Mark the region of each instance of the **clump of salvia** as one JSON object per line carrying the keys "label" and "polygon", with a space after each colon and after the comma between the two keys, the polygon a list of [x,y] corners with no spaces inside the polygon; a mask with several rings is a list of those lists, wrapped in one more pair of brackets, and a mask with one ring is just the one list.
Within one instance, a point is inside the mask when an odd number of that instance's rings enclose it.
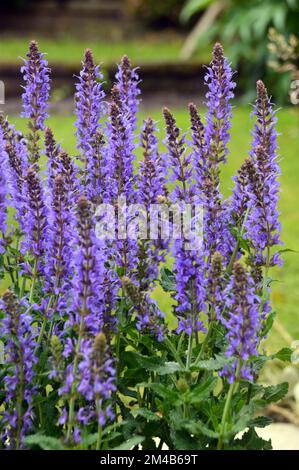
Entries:
{"label": "clump of salvia", "polygon": [[[126,55],[119,65],[110,96],[105,97],[101,73],[90,50],[86,50],[76,85],[75,99],[77,156],[69,156],[56,140],[52,129],[45,126],[50,90],[50,69],[36,42],[31,42],[22,70],[24,85],[22,116],[28,118],[28,132],[23,135],[1,116],[0,123],[0,248],[1,274],[9,288],[2,294],[0,320],[0,343],[3,347],[3,360],[0,367],[0,424],[1,446],[9,449],[44,448],[46,439],[50,438],[54,448],[113,449],[133,437],[132,445],[141,444],[143,449],[166,446],[173,449],[271,448],[270,443],[257,437],[255,426],[268,423],[253,417],[272,397],[281,398],[286,392],[286,384],[280,384],[269,393],[261,384],[256,386],[260,370],[267,358],[261,344],[273,322],[270,301],[269,268],[282,263],[279,255],[280,227],[277,205],[279,195],[276,117],[264,84],[259,80],[253,114],[255,120],[250,154],[236,174],[231,197],[225,200],[220,191],[220,171],[228,158],[234,84],[233,73],[220,44],[215,44],[212,61],[205,74],[207,116],[202,117],[194,103],[189,104],[190,133],[182,134],[171,111],[164,107],[165,131],[162,136],[164,147],[160,145],[156,125],[150,117],[144,120],[139,132],[137,116],[140,101],[139,76]],[[173,239],[175,210],[186,211],[189,205],[192,209],[191,223],[197,224],[194,207],[202,207],[202,233],[183,233]],[[97,209],[101,203],[113,209],[113,236],[101,236],[97,223],[102,221]],[[143,237],[134,237],[134,217],[143,215],[147,212]],[[169,211],[170,229],[166,237],[161,237],[163,221],[159,206]],[[121,223],[123,215],[122,198],[126,200],[129,237],[124,237]],[[158,237],[151,237],[151,223],[156,221]],[[137,153],[142,158],[135,166]],[[242,438],[237,434],[247,428]]]}

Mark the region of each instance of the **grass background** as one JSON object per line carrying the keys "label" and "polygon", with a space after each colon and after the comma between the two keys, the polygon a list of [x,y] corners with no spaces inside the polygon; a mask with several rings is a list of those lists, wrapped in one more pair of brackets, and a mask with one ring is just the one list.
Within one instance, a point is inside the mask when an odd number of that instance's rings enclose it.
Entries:
{"label": "grass background", "polygon": [[[284,247],[299,251],[299,146],[298,139],[299,117],[299,108],[289,107],[278,111],[279,150],[282,171],[281,180],[281,198],[280,202],[281,220],[283,229],[282,236],[284,243]],[[277,317],[291,337],[299,340],[299,253],[286,253],[284,257],[285,263],[282,269],[272,269],[272,276],[274,280],[272,284],[272,301]],[[229,196],[233,185],[231,178],[247,155],[251,142],[250,131],[253,124],[250,118],[251,107],[247,106],[235,107],[231,133],[232,137],[229,146],[230,151],[227,164],[223,167],[221,183],[221,187],[224,197]],[[53,116],[49,119],[47,124],[53,128],[57,139],[67,151],[74,155],[76,151],[74,133],[74,116],[67,115],[65,116]],[[267,341],[267,348],[270,352],[286,344],[285,340],[273,329]],[[188,114],[186,109],[173,109],[179,126],[185,131],[189,130]],[[155,295],[162,310],[169,311],[171,302],[168,295],[156,288]],[[140,121],[149,114],[157,121],[158,128],[163,129],[161,110],[155,109],[140,114]],[[19,129],[25,130],[26,121],[12,115],[9,121],[14,122]],[[164,134],[161,130],[160,140],[164,140]]]}
{"label": "grass background", "polygon": [[[118,63],[123,54],[127,54],[133,63],[140,65],[144,63],[166,63],[178,61],[183,41],[178,35],[162,35],[148,34],[142,41],[138,39],[119,42],[113,42],[82,40],[71,38],[63,38],[54,40],[45,38],[38,38],[39,47],[41,51],[47,51],[47,56],[52,64],[80,64],[83,57],[84,51],[87,47],[91,49],[96,63],[101,63],[105,64]],[[13,64],[18,63],[18,58],[25,57],[27,46],[33,37],[24,38],[4,37],[0,39],[0,63],[9,63]],[[199,60],[203,63],[208,63],[210,60],[210,53],[211,49],[205,45],[199,47],[192,60]]]}

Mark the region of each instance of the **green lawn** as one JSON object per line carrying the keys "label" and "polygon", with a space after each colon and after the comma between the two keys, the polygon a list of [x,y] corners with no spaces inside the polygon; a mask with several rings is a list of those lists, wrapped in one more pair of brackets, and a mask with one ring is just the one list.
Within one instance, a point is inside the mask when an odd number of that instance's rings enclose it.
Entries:
{"label": "green lawn", "polygon": [[[108,64],[119,62],[121,56],[127,54],[134,64],[140,65],[144,63],[161,63],[178,62],[180,51],[182,44],[182,39],[176,36],[170,37],[147,35],[146,37],[138,40],[131,40],[120,42],[111,42],[83,40],[69,39],[57,39],[53,40],[49,39],[36,37],[20,38],[0,38],[0,63],[18,63],[20,57],[25,57],[27,45],[32,38],[38,40],[39,46],[41,51],[47,51],[47,58],[50,64],[56,63],[71,64],[80,64],[85,49],[90,48],[93,52],[96,63]],[[210,56],[212,47],[204,47],[198,48],[197,54],[194,59],[199,60],[205,63],[210,61]]]}
{"label": "green lawn", "polygon": [[[299,146],[298,139],[299,117],[299,109],[294,107],[280,110],[278,114],[279,121],[278,128],[280,133],[279,140],[282,173],[281,180],[282,189],[280,206],[283,229],[283,240],[286,248],[299,250]],[[293,253],[286,253],[284,267],[273,272],[274,281],[272,285],[273,289],[272,299],[274,307],[277,312],[277,317],[294,339],[299,339],[299,254]],[[238,107],[234,112],[230,152],[227,165],[223,167],[222,178],[222,190],[224,195],[228,196],[232,187],[231,177],[241,164],[248,151],[251,139],[250,134],[251,123],[249,107]],[[67,150],[73,153],[75,149],[75,142],[73,134],[73,124],[74,118],[70,116],[55,116],[50,119],[48,124],[53,127],[57,138]],[[174,110],[179,126],[184,130],[188,129],[188,116],[186,110],[182,109]],[[270,349],[286,345],[281,337],[274,331],[270,335],[268,342]],[[160,305],[169,308],[169,299],[157,290],[156,295]],[[160,110],[155,109],[151,114],[158,122],[158,127],[163,128],[163,124]],[[11,117],[11,122],[15,121],[18,127],[24,130],[24,121],[18,118]],[[162,133],[161,138],[165,138]]]}

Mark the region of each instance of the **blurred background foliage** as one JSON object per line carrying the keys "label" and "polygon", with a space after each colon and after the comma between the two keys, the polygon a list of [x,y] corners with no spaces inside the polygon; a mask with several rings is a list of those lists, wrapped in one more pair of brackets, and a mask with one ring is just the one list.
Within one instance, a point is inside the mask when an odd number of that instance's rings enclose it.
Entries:
{"label": "blurred background foliage", "polygon": [[267,37],[270,28],[274,28],[279,33],[286,37],[298,33],[299,19],[299,0],[187,0],[180,14],[181,21],[185,24],[196,15],[202,15],[187,38],[182,50],[182,59],[189,59],[195,52],[199,42],[204,41],[208,43],[214,40],[218,39],[227,45],[226,51],[234,66],[239,66],[243,86],[250,98],[252,93],[251,82],[261,76],[265,77],[277,100],[283,102],[287,94],[289,83],[288,71],[282,71],[279,76],[266,66],[269,60],[269,50],[267,46]]}

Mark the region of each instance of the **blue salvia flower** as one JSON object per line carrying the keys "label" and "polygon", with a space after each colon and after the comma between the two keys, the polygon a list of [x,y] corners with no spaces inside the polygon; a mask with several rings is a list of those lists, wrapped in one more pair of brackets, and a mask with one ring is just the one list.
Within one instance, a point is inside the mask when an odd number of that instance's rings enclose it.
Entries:
{"label": "blue salvia flower", "polygon": [[89,331],[95,333],[102,329],[102,296],[105,294],[101,288],[101,284],[104,274],[104,267],[102,261],[97,255],[99,255],[96,244],[94,228],[94,222],[91,210],[91,205],[85,196],[80,196],[77,203],[76,246],[74,265],[74,274],[72,290],[72,314],[69,321],[73,325],[79,325],[82,318],[84,319],[84,327]]}
{"label": "blue salvia flower", "polygon": [[[133,152],[135,148],[134,138],[128,118],[128,114],[123,107],[119,88],[114,85],[112,92],[112,100],[109,110],[108,135],[108,154],[106,162],[106,186],[107,190],[104,196],[104,201],[114,205],[118,211],[118,197],[124,197],[127,205],[135,202],[136,197],[134,183],[133,162],[135,157]],[[137,264],[138,241],[132,238],[121,239],[117,233],[117,238],[113,253],[117,265],[122,267],[124,274],[127,274],[136,268]]]}
{"label": "blue salvia flower", "polygon": [[222,206],[222,197],[219,186],[220,163],[225,162],[228,151],[229,130],[231,126],[231,106],[230,102],[234,95],[232,90],[236,87],[232,79],[233,73],[224,55],[222,45],[218,43],[214,47],[212,61],[205,76],[205,81],[208,87],[206,104],[208,108],[206,116],[206,126],[202,125],[195,107],[191,104],[190,111],[193,136],[197,157],[197,185],[202,193],[202,202],[204,209],[203,231],[204,235],[204,250],[210,264],[212,253],[218,250],[227,258],[225,240],[228,234],[224,224]]}
{"label": "blue salvia flower", "polygon": [[152,206],[159,203],[167,195],[166,184],[166,165],[161,154],[158,152],[158,140],[155,134],[155,125],[150,117],[143,123],[141,135],[141,144],[143,151],[143,158],[139,164],[137,187],[138,195],[137,197],[138,203],[143,205],[146,211],[147,221],[147,238],[140,240],[138,255],[139,264],[138,267],[138,280],[141,290],[147,290],[158,276],[158,272],[159,264],[165,260],[165,251],[167,248],[167,242],[161,239],[155,240],[150,240],[150,229],[151,217],[155,218],[155,214]]}
{"label": "blue salvia flower", "polygon": [[259,309],[260,307],[260,299],[256,294],[253,280],[244,267],[237,261],[233,268],[233,272],[229,283],[224,291],[225,307],[225,312],[221,320],[227,331],[226,336],[228,345],[226,355],[230,358],[232,362],[226,365],[220,375],[226,376],[231,383],[240,377],[247,380],[253,381],[253,371],[250,362],[250,357],[259,355],[257,348],[260,340],[259,333],[261,326]]}
{"label": "blue salvia flower", "polygon": [[25,221],[26,205],[24,199],[25,178],[28,168],[28,154],[26,144],[24,138],[20,135],[16,135],[12,138],[7,140],[5,148],[8,156],[8,163],[7,167],[8,171],[9,190],[10,198],[10,204],[16,211],[15,217],[19,225],[20,232],[25,232]]}
{"label": "blue salvia flower", "polygon": [[242,236],[245,237],[245,233],[247,218],[248,220],[250,206],[252,202],[252,192],[255,182],[257,169],[252,159],[246,158],[237,173],[233,178],[235,184],[233,188],[232,195],[223,205],[225,221],[226,227],[231,227],[235,232],[234,236],[229,232],[227,233],[226,242],[227,247],[226,250],[227,255],[236,259],[240,256],[240,250],[238,247],[236,237]]}
{"label": "blue salvia flower", "polygon": [[70,207],[69,194],[65,182],[65,178],[62,174],[58,174],[54,180],[51,194],[50,205],[48,212],[48,228],[45,258],[45,283],[47,291],[51,294],[55,296],[55,300],[50,307],[55,308],[59,307],[59,311],[63,311],[63,305],[65,305],[71,284],[71,279],[73,271],[71,262],[73,250],[74,236],[73,238],[74,228],[74,214]]}
{"label": "blue salvia flower", "polygon": [[135,197],[133,183],[133,165],[135,144],[134,143],[134,137],[129,120],[129,115],[122,101],[119,87],[114,85],[111,92],[112,99],[109,110],[108,135],[109,151],[109,162],[107,162],[108,169],[107,191],[109,187],[110,198],[114,203],[119,195],[124,195],[127,199],[127,203],[134,202]]}
{"label": "blue salvia flower", "polygon": [[81,153],[80,157],[83,163],[83,184],[86,188],[88,197],[90,198],[89,189],[92,189],[92,183],[87,181],[88,177],[92,179],[94,168],[93,156],[95,152],[96,137],[100,128],[99,121],[103,112],[103,101],[105,94],[102,88],[101,79],[103,78],[98,66],[95,66],[90,49],[87,49],[82,64],[83,67],[80,73],[79,80],[76,86],[75,100],[77,120],[75,124],[77,129],[76,134],[78,142],[77,146]]}
{"label": "blue salvia flower", "polygon": [[46,236],[48,227],[47,218],[47,211],[43,186],[38,174],[37,168],[33,165],[29,167],[29,168],[25,176],[24,193],[24,205],[25,209],[24,224],[24,237],[22,241],[21,249],[22,253],[29,252],[34,257],[37,262],[36,271],[43,270],[42,263],[46,248]]}
{"label": "blue salvia flower", "polygon": [[8,366],[4,379],[5,409],[3,416],[4,431],[1,437],[6,446],[13,449],[18,449],[23,447],[24,436],[32,429],[32,422],[34,417],[33,408],[33,396],[36,392],[33,382],[34,378],[34,367],[37,361],[35,354],[36,343],[34,330],[32,326],[32,318],[26,306],[22,301],[18,303],[14,295],[11,291],[5,292],[1,301],[1,308],[5,315],[2,322],[1,331],[1,335],[5,340],[4,351]]}
{"label": "blue salvia flower", "polygon": [[86,426],[91,420],[95,419],[99,426],[102,427],[108,422],[114,420],[115,416],[111,403],[112,394],[116,391],[116,375],[115,362],[112,357],[109,345],[107,343],[107,339],[104,333],[100,332],[95,337],[93,341],[83,341],[82,348],[82,356],[79,366],[79,380],[78,391],[85,401],[85,406],[81,406],[77,414],[77,422],[82,426]]}
{"label": "blue salvia flower", "polygon": [[139,100],[140,90],[138,86],[139,82],[139,77],[136,69],[132,68],[129,58],[125,55],[122,60],[118,67],[118,70],[116,74],[116,82],[120,91],[121,99],[123,104],[124,112],[128,115],[128,119],[133,132],[136,128],[137,114],[140,98]]}
{"label": "blue salvia flower", "polygon": [[7,227],[6,221],[7,213],[7,203],[8,205],[7,196],[8,189],[7,186],[7,178],[5,169],[7,168],[8,164],[8,158],[7,154],[5,150],[5,142],[2,130],[0,128],[0,231],[1,235],[0,240],[0,254],[4,252],[3,242]]}
{"label": "blue salvia flower", "polygon": [[44,122],[48,115],[46,111],[48,106],[48,102],[50,90],[49,81],[50,83],[48,63],[44,58],[45,54],[41,53],[38,48],[36,41],[31,41],[29,47],[29,51],[21,69],[25,83],[24,92],[22,95],[23,105],[24,110],[21,115],[30,119],[34,130],[44,129]]}
{"label": "blue salvia flower", "polygon": [[61,151],[60,146],[56,142],[52,131],[48,126],[45,130],[45,154],[47,161],[47,188],[51,190],[53,186],[53,182],[59,171],[60,155]]}
{"label": "blue salvia flower", "polygon": [[205,140],[210,160],[212,164],[216,165],[222,162],[226,162],[226,156],[228,152],[227,144],[230,138],[229,131],[231,126],[232,108],[230,102],[234,95],[233,91],[235,84],[232,79],[233,75],[231,68],[223,54],[222,44],[216,43],[213,50],[213,59],[207,70],[205,77],[205,81],[208,87],[208,91],[206,95],[207,100],[206,103],[208,109],[206,117],[205,136]]}
{"label": "blue salvia flower", "polygon": [[[199,312],[204,308],[204,283],[202,265],[203,259],[198,249],[191,249],[187,246],[190,241],[182,237],[174,240],[173,248],[174,260],[174,270],[176,274],[176,290],[175,299],[177,302],[175,309],[178,315],[179,324],[178,327],[178,332],[184,331],[188,334],[192,334],[192,332],[204,329],[202,321],[199,317]],[[174,118],[168,109],[164,108],[163,113],[166,124],[167,144],[172,171],[173,173],[171,179],[175,184],[171,197],[172,202],[178,204],[182,211],[186,210],[186,203],[193,204],[195,188],[192,182],[192,176],[191,155],[186,155],[186,146],[184,137],[180,137],[180,132],[177,126]]]}
{"label": "blue salvia flower", "polygon": [[281,226],[279,221],[278,202],[279,198],[280,186],[278,179],[280,172],[276,151],[277,147],[277,133],[275,129],[275,125],[277,120],[272,109],[272,105],[263,82],[257,81],[257,98],[254,110],[254,114],[257,120],[253,134],[254,139],[252,145],[251,156],[256,165],[258,176],[253,196],[252,205],[246,226],[249,239],[252,241],[254,248],[254,263],[261,266],[266,266],[281,265],[282,263],[278,253],[271,255],[270,248],[281,243],[280,238]]}

